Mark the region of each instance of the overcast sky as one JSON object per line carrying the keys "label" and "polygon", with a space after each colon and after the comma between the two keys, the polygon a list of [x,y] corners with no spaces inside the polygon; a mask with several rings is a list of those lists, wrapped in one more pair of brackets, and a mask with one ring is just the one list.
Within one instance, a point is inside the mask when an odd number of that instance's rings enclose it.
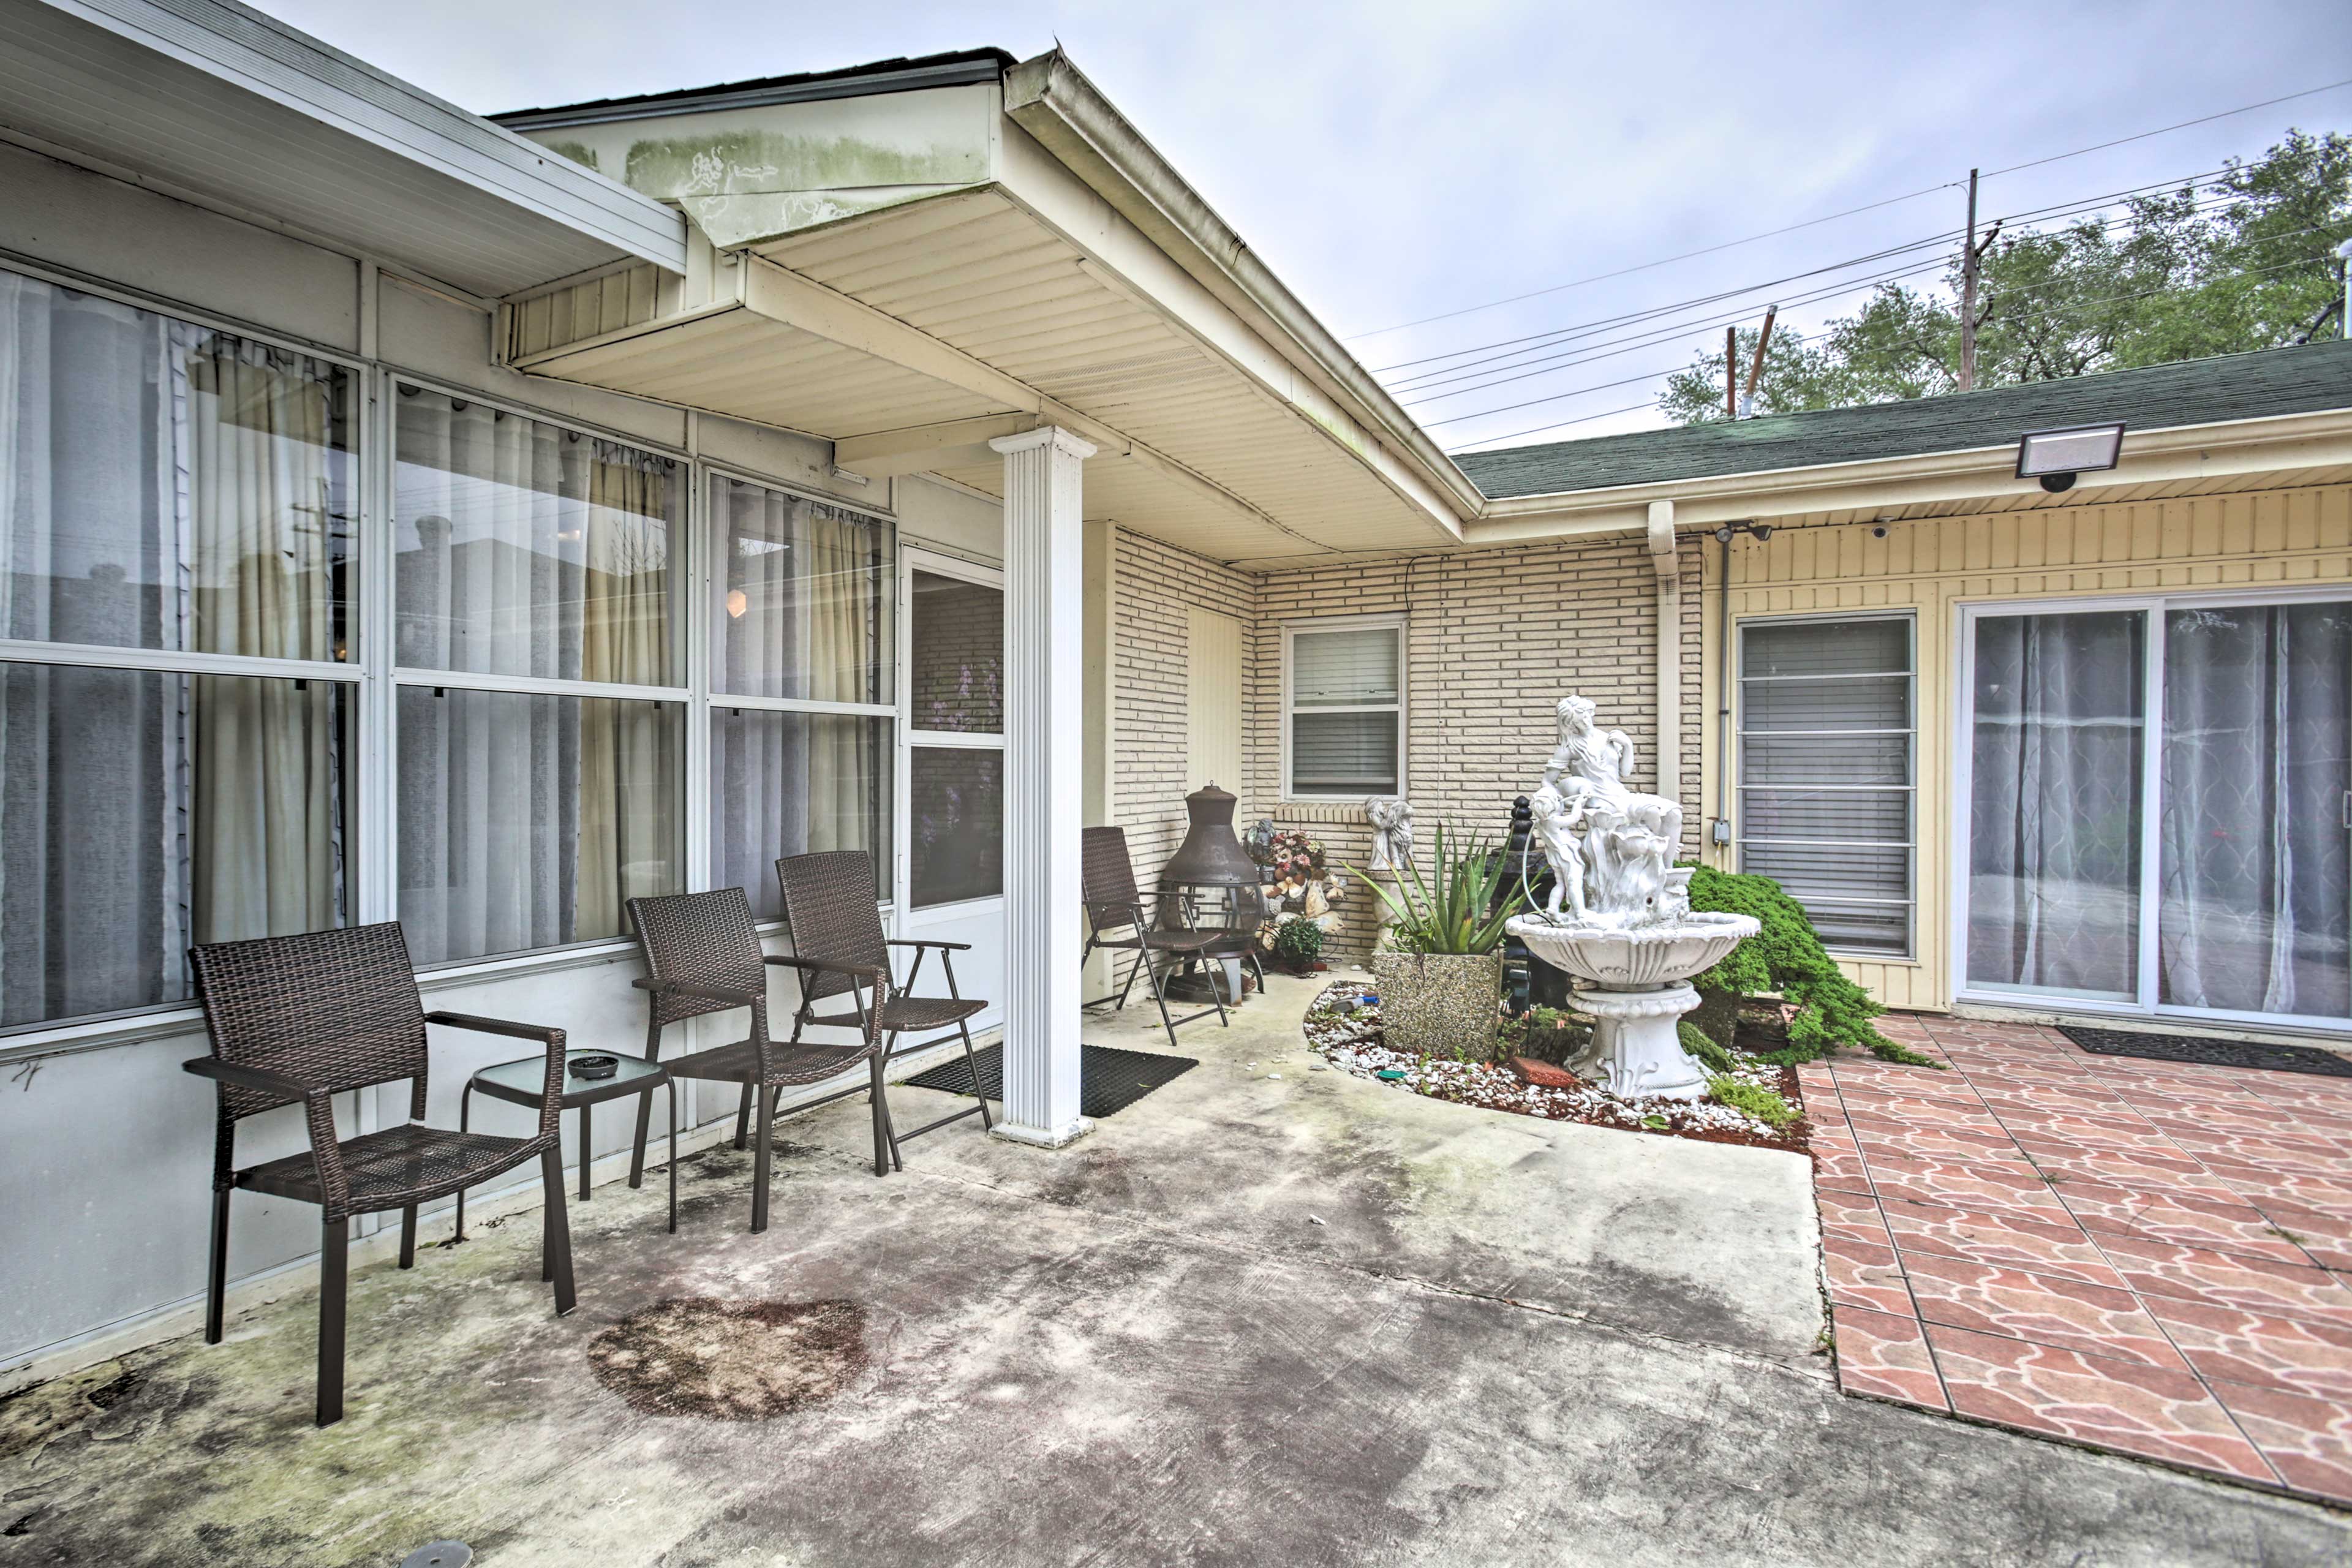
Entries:
{"label": "overcast sky", "polygon": [[[2342,0],[2231,0],[2231,4],[1888,5],[1885,0],[1781,7],[1681,5],[1669,0],[1549,6],[1509,0],[1347,5],[1213,0],[1155,7],[1125,2],[778,5],[772,0],[428,0],[362,7],[342,0],[259,0],[264,9],[465,107],[485,112],[721,82],[962,47],[998,46],[1024,58],[1061,43],[1078,65],[1372,369],[1753,286],[1958,227],[1964,199],[1956,187],[1710,255],[1399,331],[1380,329],[1614,271],[2015,164],[2352,78],[2352,16]],[[1562,439],[1651,426],[1656,380],[1723,336],[1689,311],[1662,319],[1670,335],[1651,345],[1409,406],[1448,448],[1575,420],[1526,439]],[[2226,156],[2257,154],[2287,128],[2352,130],[2352,86],[1986,181],[1988,218],[2214,170]],[[1819,285],[1774,285],[1713,309],[1750,312]],[[1780,324],[1807,330],[1858,295],[1785,310]]]}

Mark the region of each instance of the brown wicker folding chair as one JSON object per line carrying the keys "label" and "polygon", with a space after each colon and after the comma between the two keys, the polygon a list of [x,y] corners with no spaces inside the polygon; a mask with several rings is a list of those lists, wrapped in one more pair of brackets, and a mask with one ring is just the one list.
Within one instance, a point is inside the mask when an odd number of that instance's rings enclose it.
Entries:
{"label": "brown wicker folding chair", "polygon": [[[646,1061],[658,1061],[663,1032],[669,1025],[705,1014],[750,1008],[750,1033],[734,1043],[689,1053],[667,1064],[670,1077],[742,1085],[735,1146],[744,1148],[753,1099],[760,1105],[750,1230],[762,1233],[768,1225],[773,1120],[781,1089],[821,1082],[866,1061],[871,1063],[877,1174],[886,1173],[888,1144],[881,1106],[881,1061],[872,1030],[862,1046],[839,1046],[807,1043],[771,1041],[768,1026],[766,965],[776,964],[809,973],[839,967],[849,976],[865,979],[868,971],[785,955],[764,955],[743,889],[732,888],[706,892],[632,899],[627,903],[648,974],[634,984],[650,993]],[[641,1102],[635,1160],[643,1163],[650,1100]],[[862,1085],[826,1099],[839,1098],[869,1087]]]}
{"label": "brown wicker folding chair", "polygon": [[[1213,981],[1210,986],[1213,1006],[1179,1017],[1171,1017],[1162,980],[1152,961],[1159,954],[1181,959],[1186,969],[1211,953],[1230,933],[1222,929],[1193,929],[1188,900],[1179,891],[1139,892],[1123,829],[1113,826],[1081,829],[1082,896],[1090,930],[1081,963],[1097,949],[1135,952],[1135,959],[1118,993],[1084,1004],[1090,1007],[1108,1001],[1121,1011],[1139,971],[1148,978],[1172,1047],[1177,1026],[1213,1014],[1229,1027],[1223,1002]],[[1175,900],[1173,916],[1168,913],[1170,900]],[[1147,906],[1159,905],[1159,919]]]}
{"label": "brown wicker folding chair", "polygon": [[[823,851],[781,859],[775,863],[794,952],[803,967],[801,1006],[794,1019],[794,1039],[804,1026],[857,1027],[879,1041],[874,1101],[892,1168],[900,1168],[899,1143],[976,1114],[985,1131],[992,1125],[985,1095],[981,1090],[968,1020],[986,1008],[986,1001],[961,997],[952,970],[952,952],[970,950],[970,944],[940,941],[887,938],[879,921],[875,863],[864,851]],[[890,1059],[942,1043],[950,1028],[958,1031],[973,1080],[975,1105],[901,1133],[897,1131],[885,1100],[883,1069]],[[939,950],[949,992],[947,998],[911,995],[929,950]],[[894,982],[888,950],[892,947],[913,947],[917,953],[904,986]],[[818,1017],[814,1009],[817,1001],[848,993],[855,1012]],[[902,1034],[941,1031],[902,1047]],[[871,1006],[858,993],[869,985],[874,992]]]}
{"label": "brown wicker folding chair", "polygon": [[[423,1012],[401,927],[388,922],[305,934],[198,945],[191,952],[213,1053],[183,1065],[217,1085],[217,1127],[205,1327],[207,1343],[222,1341],[231,1193],[239,1188],[319,1205],[323,1218],[316,1420],[323,1427],[341,1417],[350,1215],[401,1209],[400,1268],[414,1267],[418,1207],[540,1158],[545,1197],[544,1277],[552,1280],[558,1316],[573,1310],[575,1297],[557,1128],[566,1055],[563,1030],[452,1013]],[[427,1100],[427,1023],[544,1043],[547,1067],[537,1133],[521,1139],[420,1126]],[[310,1151],[239,1170],[233,1160],[236,1123],[262,1111],[298,1102],[307,1110]],[[404,1079],[412,1083],[410,1123],[339,1140],[331,1097]]]}

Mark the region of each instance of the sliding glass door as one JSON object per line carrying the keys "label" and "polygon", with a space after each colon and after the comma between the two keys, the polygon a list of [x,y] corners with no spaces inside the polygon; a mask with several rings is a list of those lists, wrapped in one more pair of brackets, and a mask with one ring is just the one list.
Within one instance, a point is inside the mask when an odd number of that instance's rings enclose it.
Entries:
{"label": "sliding glass door", "polygon": [[1966,616],[1965,994],[2062,998],[2105,1007],[2332,1023],[2352,1018],[2352,599],[2312,597],[2260,601],[2185,597],[1981,609]]}

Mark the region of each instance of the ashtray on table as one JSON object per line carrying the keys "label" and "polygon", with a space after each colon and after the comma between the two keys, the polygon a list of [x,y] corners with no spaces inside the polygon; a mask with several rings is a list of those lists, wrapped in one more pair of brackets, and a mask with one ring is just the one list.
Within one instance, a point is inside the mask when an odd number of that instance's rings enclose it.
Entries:
{"label": "ashtray on table", "polygon": [[618,1069],[618,1058],[611,1054],[599,1054],[576,1056],[571,1059],[568,1070],[571,1076],[585,1080],[602,1080],[614,1077]]}

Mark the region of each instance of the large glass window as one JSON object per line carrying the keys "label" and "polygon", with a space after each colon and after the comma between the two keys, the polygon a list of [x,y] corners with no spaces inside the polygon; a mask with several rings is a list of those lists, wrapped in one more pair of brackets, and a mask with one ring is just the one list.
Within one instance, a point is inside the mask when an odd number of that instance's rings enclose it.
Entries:
{"label": "large glass window", "polygon": [[404,384],[397,396],[394,503],[398,761],[399,910],[417,963],[446,962],[615,936],[625,931],[625,900],[681,889],[683,699],[672,627],[671,552],[684,527],[688,471],[680,462],[467,400]]}
{"label": "large glass window", "polygon": [[[340,365],[28,277],[0,273],[0,637],[16,645],[0,672],[0,1027],[184,1002],[189,944],[333,927],[349,918],[346,849],[352,707],[345,607],[352,509],[352,374]],[[294,665],[282,679],[262,674],[276,660]]]}
{"label": "large glass window", "polygon": [[711,718],[710,733],[710,875],[713,887],[741,886],[759,919],[782,918],[775,860],[812,851],[857,848],[874,857],[877,888],[889,885],[895,734],[892,689],[894,539],[887,522],[721,474],[709,479]]}
{"label": "large glass window", "polygon": [[1738,812],[1739,869],[1774,879],[1805,908],[1827,947],[1857,953],[1901,956],[1910,952],[1913,906],[1913,625],[1908,616],[1747,624],[1740,628],[1740,736]]}
{"label": "large glass window", "polygon": [[1403,772],[1403,628],[1401,621],[1292,628],[1286,637],[1286,796],[1297,798],[1352,798],[1401,793]]}

